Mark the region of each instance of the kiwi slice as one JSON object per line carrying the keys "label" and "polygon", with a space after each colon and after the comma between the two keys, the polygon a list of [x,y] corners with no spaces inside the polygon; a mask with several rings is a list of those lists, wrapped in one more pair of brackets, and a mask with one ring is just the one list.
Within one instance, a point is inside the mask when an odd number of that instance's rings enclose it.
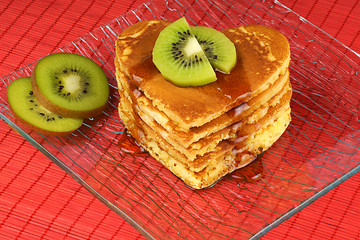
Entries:
{"label": "kiwi slice", "polygon": [[160,33],[155,43],[153,50],[153,62],[164,77],[166,79],[178,86],[184,87],[205,85],[206,84],[216,81],[216,75],[214,70],[198,42],[190,30],[190,27],[184,17],[183,17],[164,28]]}
{"label": "kiwi slice", "polygon": [[225,73],[230,73],[231,70],[236,64],[237,59],[236,54],[236,50],[234,45],[224,34],[220,32],[215,29],[203,26],[192,26],[191,31],[195,36],[206,55],[212,66],[216,69]]}
{"label": "kiwi slice", "polygon": [[51,111],[66,117],[77,118],[84,118],[93,117],[102,112],[106,105],[109,95],[109,87],[107,78],[104,72],[98,64],[86,57],[72,53],[56,53],[42,58],[36,65],[32,72],[31,79],[34,94],[42,105]]}
{"label": "kiwi slice", "polygon": [[7,96],[9,104],[14,113],[16,118],[21,122],[26,125],[30,128],[36,131],[40,132],[44,134],[61,135],[67,134],[72,132],[79,128],[82,124],[83,120],[79,119],[67,118],[54,113],[48,110],[41,105],[36,98],[32,90],[31,81],[30,77],[26,77],[17,79],[10,83],[7,90]]}

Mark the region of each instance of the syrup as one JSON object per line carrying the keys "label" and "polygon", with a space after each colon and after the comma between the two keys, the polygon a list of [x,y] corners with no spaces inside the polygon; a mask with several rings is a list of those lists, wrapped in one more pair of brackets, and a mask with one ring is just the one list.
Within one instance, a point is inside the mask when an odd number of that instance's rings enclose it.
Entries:
{"label": "syrup", "polygon": [[135,139],[129,134],[127,130],[125,130],[121,136],[119,140],[118,145],[120,149],[123,153],[130,154],[134,156],[142,156],[147,155],[147,153],[145,149],[144,149],[136,143]]}

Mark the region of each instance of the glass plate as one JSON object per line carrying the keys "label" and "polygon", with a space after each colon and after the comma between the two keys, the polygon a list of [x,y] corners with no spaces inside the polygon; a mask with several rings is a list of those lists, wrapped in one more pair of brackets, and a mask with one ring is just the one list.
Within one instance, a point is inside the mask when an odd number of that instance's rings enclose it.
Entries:
{"label": "glass plate", "polygon": [[[11,81],[22,76],[28,76],[36,63],[31,64],[1,78],[0,87],[0,117],[22,135],[37,148],[74,178],[88,190],[131,224],[149,239],[254,239],[258,238],[360,170],[359,162],[360,136],[359,108],[360,104],[359,55],[277,1],[216,0],[212,1],[201,0],[193,1],[192,5],[186,0],[171,1],[155,0],[146,3],[84,36],[57,50],[57,52],[74,52],[93,58],[105,71],[111,84],[111,96],[106,109],[98,119],[87,119],[79,130],[67,137],[54,137],[44,136],[18,125],[9,109],[6,96],[6,88]],[[141,20],[157,18],[175,20],[185,15],[190,23],[206,25],[220,29],[247,24],[263,24],[279,30],[288,38],[292,50],[291,77],[294,91],[292,101],[292,122],[281,138],[263,155],[264,175],[261,180],[251,183],[242,182],[238,171],[224,178],[213,187],[202,190],[191,190],[160,164],[147,155],[126,154],[119,150],[118,143],[124,140],[124,128],[117,112],[118,95],[114,73],[114,43],[118,34],[127,27]]]}

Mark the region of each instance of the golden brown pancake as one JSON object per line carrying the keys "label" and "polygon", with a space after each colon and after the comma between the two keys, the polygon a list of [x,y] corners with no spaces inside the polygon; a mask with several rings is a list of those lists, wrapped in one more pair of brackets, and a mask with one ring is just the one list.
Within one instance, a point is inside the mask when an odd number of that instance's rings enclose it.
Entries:
{"label": "golden brown pancake", "polygon": [[[144,96],[131,96],[137,106],[133,113],[139,115],[141,120],[143,121],[153,129],[178,152],[178,157],[184,158],[188,161],[193,161],[198,156],[204,155],[207,151],[207,149],[211,149],[217,145],[221,140],[230,138],[230,133],[233,128],[232,124],[237,123],[236,119],[240,119],[242,124],[250,128],[251,125],[259,125],[260,120],[264,122],[265,121],[274,115],[265,114],[274,109],[278,110],[286,106],[291,94],[291,87],[289,84],[289,77],[288,73],[282,77],[286,85],[282,86],[275,96],[270,99],[263,105],[257,107],[256,110],[247,115],[242,118],[240,118],[242,114],[238,114],[232,113],[237,110],[232,110],[222,116],[225,117],[218,117],[216,120],[217,125],[224,126],[224,128],[216,128],[208,123],[201,127],[202,131],[201,130],[202,137],[190,144],[182,144],[187,135],[192,136],[198,134],[198,129],[191,128],[188,132],[180,131],[176,130],[176,125],[172,124],[167,118],[165,126],[168,125],[175,127],[171,129],[164,127],[163,121],[156,121],[153,116],[163,114],[158,110],[152,106],[150,101]],[[131,108],[132,103],[128,101],[127,108]],[[143,111],[144,108],[151,108],[151,111]],[[253,101],[246,103],[251,106]],[[241,113],[249,112],[250,108]],[[121,97],[127,97],[121,95],[124,93],[120,92]],[[126,78],[127,77],[122,74],[122,78]],[[128,81],[122,81],[122,83],[126,83]],[[275,89],[269,88],[269,91]],[[190,142],[190,138],[186,139]],[[166,116],[161,117],[166,119]],[[120,71],[118,74],[118,79],[119,77]],[[179,142],[182,138],[183,141]]]}
{"label": "golden brown pancake", "polygon": [[[235,136],[241,135],[244,139],[249,138],[256,132],[262,128],[266,127],[283,114],[289,109],[288,98],[289,100],[291,92],[287,91],[287,92],[276,106],[274,106],[269,109],[269,113],[256,122],[251,124],[247,124],[240,128],[233,126],[228,129],[227,136],[216,141],[209,141],[210,144],[203,147],[204,152],[201,154],[195,155],[194,159],[190,161],[186,154],[180,151],[179,148],[168,142],[161,134],[162,130],[146,123],[142,118],[140,114],[126,114],[129,116],[139,116],[138,119],[133,118],[130,122],[136,123],[134,128],[138,127],[137,132],[141,130],[155,138],[157,143],[162,146],[160,147],[171,156],[175,158],[182,163],[187,164],[191,171],[199,172],[205,167],[209,158],[215,157],[224,151],[228,151],[230,148],[239,147],[235,145],[224,144],[225,140],[230,140],[234,141]],[[122,98],[122,109],[127,109],[127,113],[132,112],[132,107],[126,99],[127,98]],[[257,150],[257,148],[265,149],[265,147],[260,147],[258,142],[257,147],[245,146],[252,150]],[[213,151],[217,147],[221,147],[221,151]]]}
{"label": "golden brown pancake", "polygon": [[[154,104],[174,121],[186,129],[196,126],[200,126],[243,102],[265,89],[277,79],[281,72],[285,72],[290,60],[289,44],[286,38],[276,30],[260,25],[255,26],[249,26],[224,30],[223,33],[233,41],[237,48],[238,63],[230,74],[217,73],[218,80],[205,86],[189,88],[178,87],[165,79],[152,62],[152,52],[153,46],[160,32],[169,22],[158,20],[150,20],[128,28],[119,36],[116,44],[117,50],[117,57],[126,75],[130,76],[133,84],[144,92],[147,97],[153,100]],[[181,102],[174,96],[181,96]],[[252,31],[247,31],[248,27]]]}
{"label": "golden brown pancake", "polygon": [[268,149],[283,133],[290,121],[290,101],[292,92],[288,69],[290,54],[288,40],[276,30],[260,25],[250,25],[222,31],[235,45],[237,53],[237,64],[229,74],[217,73],[218,80],[205,86],[184,88],[176,86],[164,79],[152,62],[152,49],[160,31],[171,23],[161,20],[151,20],[138,23],[130,27],[120,34],[116,43],[116,52],[115,65],[120,97],[119,114],[126,127],[133,136],[149,153],[188,185],[197,189],[209,186],[226,174],[249,163],[260,153]]}

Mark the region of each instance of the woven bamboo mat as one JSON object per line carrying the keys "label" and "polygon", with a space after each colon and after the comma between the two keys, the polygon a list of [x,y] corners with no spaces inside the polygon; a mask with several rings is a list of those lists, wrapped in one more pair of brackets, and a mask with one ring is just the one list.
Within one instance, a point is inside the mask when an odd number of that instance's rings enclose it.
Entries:
{"label": "woven bamboo mat", "polygon": [[[95,198],[68,175],[3,122],[0,120],[0,239],[64,239],[145,239],[133,227]],[[82,1],[76,0],[3,0],[0,3],[0,76],[26,65],[128,11],[145,0],[130,1],[122,0],[115,1],[101,0]],[[360,239],[360,174],[357,174],[321,198],[268,233],[263,239]],[[280,1],[354,50],[360,53],[360,4],[355,0],[300,0],[296,1],[284,0]]]}

